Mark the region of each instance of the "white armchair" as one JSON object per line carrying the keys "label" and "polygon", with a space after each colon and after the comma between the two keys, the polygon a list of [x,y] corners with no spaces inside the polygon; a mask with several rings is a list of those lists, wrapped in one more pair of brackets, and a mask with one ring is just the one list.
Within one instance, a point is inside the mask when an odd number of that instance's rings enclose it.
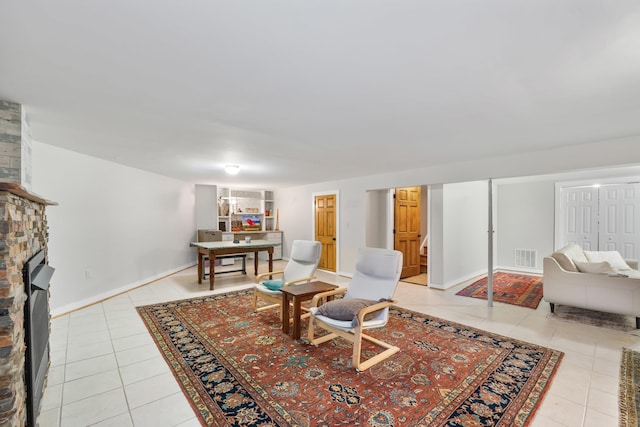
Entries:
{"label": "white armchair", "polygon": [[[310,309],[311,317],[309,324],[308,337],[310,344],[317,345],[339,336],[353,342],[352,366],[359,371],[365,370],[398,352],[400,348],[365,334],[364,330],[383,327],[388,323],[389,308],[395,304],[392,298],[396,290],[402,268],[402,253],[398,251],[372,248],[360,248],[356,262],[355,273],[347,288],[339,289],[318,294],[312,300]],[[386,349],[361,363],[361,352],[362,340],[366,340]],[[325,329],[331,333],[315,338],[315,327]],[[326,302],[322,305],[318,305],[328,297],[343,294],[345,298]]]}
{"label": "white armchair", "polygon": [[[284,286],[306,282],[316,279],[314,274],[317,268],[321,254],[322,244],[316,241],[294,240],[292,245],[290,258],[284,270],[265,273],[257,275],[255,280],[253,304],[253,310],[258,312],[279,307],[281,306],[282,293],[279,289]],[[258,298],[271,303],[270,305],[258,307]],[[279,279],[271,280],[262,280],[269,276],[279,277]]]}

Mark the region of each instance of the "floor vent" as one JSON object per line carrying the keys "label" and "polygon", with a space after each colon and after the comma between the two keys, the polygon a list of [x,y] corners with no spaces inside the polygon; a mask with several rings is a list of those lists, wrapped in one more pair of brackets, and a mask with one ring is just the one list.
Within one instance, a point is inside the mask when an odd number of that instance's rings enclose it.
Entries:
{"label": "floor vent", "polygon": [[515,249],[515,267],[537,268],[536,267],[537,251],[532,249]]}

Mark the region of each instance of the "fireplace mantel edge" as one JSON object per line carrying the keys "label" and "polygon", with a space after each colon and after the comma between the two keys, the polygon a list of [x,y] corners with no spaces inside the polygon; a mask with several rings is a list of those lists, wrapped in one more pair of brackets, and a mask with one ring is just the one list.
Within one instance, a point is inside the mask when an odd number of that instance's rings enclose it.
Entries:
{"label": "fireplace mantel edge", "polygon": [[58,203],[53,201],[47,200],[35,194],[29,192],[25,189],[20,184],[7,182],[0,182],[0,191],[5,191],[35,202],[45,205],[58,205]]}

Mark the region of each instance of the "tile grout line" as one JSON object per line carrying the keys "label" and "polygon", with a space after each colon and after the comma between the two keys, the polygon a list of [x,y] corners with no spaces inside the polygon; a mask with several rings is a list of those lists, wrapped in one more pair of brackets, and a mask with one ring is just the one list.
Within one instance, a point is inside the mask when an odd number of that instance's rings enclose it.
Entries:
{"label": "tile grout line", "polygon": [[[122,376],[121,366],[118,360],[113,338],[111,328],[109,328],[109,322],[110,321],[106,320],[107,324],[107,328],[111,342],[113,353],[114,359],[115,359],[122,392],[126,403],[127,412],[129,420],[132,426],[135,425],[133,421],[129,399],[127,395]],[[104,311],[104,302],[101,303],[103,309]],[[99,422],[106,421],[107,420],[103,420]],[[106,318],[106,312],[105,314],[105,320]],[[115,416],[122,415],[119,414]],[[129,296],[129,293],[126,294]]]}

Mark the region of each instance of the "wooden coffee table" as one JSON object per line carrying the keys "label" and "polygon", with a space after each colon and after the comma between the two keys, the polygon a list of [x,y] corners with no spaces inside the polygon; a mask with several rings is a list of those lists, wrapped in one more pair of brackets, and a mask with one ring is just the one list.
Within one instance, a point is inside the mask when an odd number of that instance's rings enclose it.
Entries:
{"label": "wooden coffee table", "polygon": [[319,281],[315,281],[309,283],[287,286],[281,288],[282,296],[282,315],[283,313],[282,326],[283,332],[289,334],[289,304],[292,303],[293,307],[293,339],[300,339],[301,331],[301,302],[312,299],[316,294],[337,288],[339,286]]}

